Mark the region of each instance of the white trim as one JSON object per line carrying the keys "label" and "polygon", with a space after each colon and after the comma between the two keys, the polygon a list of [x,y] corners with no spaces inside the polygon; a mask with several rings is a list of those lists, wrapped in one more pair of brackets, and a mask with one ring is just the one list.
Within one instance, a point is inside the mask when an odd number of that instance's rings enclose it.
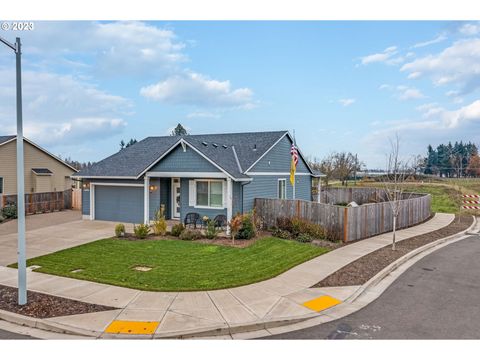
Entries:
{"label": "white trim", "polygon": [[82,215],[82,220],[91,220],[90,215]]}
{"label": "white trim", "polygon": [[[179,207],[178,218],[176,215],[175,209],[176,199],[176,195],[175,188],[177,184],[181,192],[181,182],[180,178],[172,178],[171,181],[171,215],[172,219],[180,219],[181,217],[180,209]],[[173,182],[175,181],[173,180],[178,179],[178,183]]]}
{"label": "white trim", "polygon": [[245,173],[246,173],[258,163],[264,156],[280,142],[288,133],[289,132],[285,132],[275,143],[260,156],[248,169],[246,169]]}
{"label": "white trim", "polygon": [[[266,176],[270,175],[275,176],[284,176],[288,175],[289,177],[290,173],[288,172],[251,172],[247,174],[251,176]],[[313,176],[312,174],[308,173],[295,173],[296,176]]]}
{"label": "white trim", "polygon": [[[56,160],[60,162],[64,165],[68,167],[76,172],[80,171],[78,170],[61,159],[51,153],[33,142],[30,140],[24,137],[24,141],[35,147],[41,151],[45,153]],[[1,144],[0,145],[1,146],[6,144],[17,139],[16,135],[14,138]]]}
{"label": "white trim", "polygon": [[125,183],[106,183],[92,182],[89,184],[97,186],[112,186],[129,187],[144,187],[144,184]]}
{"label": "white trim", "polygon": [[149,196],[150,192],[149,188],[150,182],[150,178],[147,176],[145,176],[144,181],[144,224],[149,224],[150,221],[149,216]]}
{"label": "white trim", "polygon": [[15,140],[16,140],[16,136],[14,136],[14,137],[2,143],[0,143],[0,146],[7,144]]}
{"label": "white trim", "polygon": [[135,180],[138,178],[134,176],[75,176],[73,175],[69,177],[73,179],[84,179],[82,178],[91,179],[130,179]]}
{"label": "white trim", "polygon": [[188,145],[201,156],[208,161],[213,165],[223,172],[228,177],[232,177],[229,173],[222,168],[210,159],[199,150],[195,147],[189,143],[185,140],[181,139]]}
{"label": "white trim", "polygon": [[181,143],[183,139],[180,139],[169,148],[157,159],[148,166],[147,167],[146,169],[141,172],[138,176],[135,177],[133,177],[138,179],[140,177],[144,174],[151,168],[156,164],[164,157],[174,149],[177,145]]}
{"label": "white trim", "polygon": [[224,179],[228,176],[226,176],[222,173],[216,172],[147,172],[146,176],[153,177],[161,177],[192,178],[204,177],[209,178],[220,178]]}
{"label": "white trim", "polygon": [[[217,179],[194,179],[195,185],[195,202],[194,208],[207,209],[225,209],[224,202],[225,204],[224,194],[224,190],[225,182],[221,180]],[[207,198],[209,203],[210,201],[210,183],[213,182],[220,182],[222,186],[222,205],[220,206],[201,205],[197,205],[197,182],[208,182],[208,187]],[[228,183],[228,179],[232,180],[228,177],[227,180],[227,185]],[[227,209],[228,207],[228,202],[227,204]]]}
{"label": "white trim", "polygon": [[[277,196],[279,199],[287,199],[287,179],[285,178],[278,178],[277,181]],[[283,198],[279,197],[278,196],[279,196],[280,185],[280,181],[284,181],[285,182],[284,189],[284,196]]]}
{"label": "white trim", "polygon": [[232,218],[233,212],[233,190],[232,181],[229,177],[227,180],[227,227],[226,231],[227,235],[230,235],[230,228],[229,224]]}
{"label": "white trim", "polygon": [[[271,147],[254,162],[245,172],[247,174],[251,168],[252,169],[271,149],[273,149],[285,136],[289,136],[288,137],[292,143],[294,143],[294,139],[293,138],[288,131],[285,134],[280,137]],[[305,164],[306,164],[307,169],[310,170],[310,171],[309,175],[314,176],[313,171],[298,147],[297,146],[297,151],[300,156]]]}
{"label": "white trim", "polygon": [[234,156],[236,160],[238,168],[240,173],[243,173],[238,157],[236,152],[235,147],[233,144],[231,147],[234,154]]}
{"label": "white trim", "polygon": [[95,218],[95,198],[94,193],[95,189],[95,185],[94,183],[90,183],[90,220],[94,220]]}

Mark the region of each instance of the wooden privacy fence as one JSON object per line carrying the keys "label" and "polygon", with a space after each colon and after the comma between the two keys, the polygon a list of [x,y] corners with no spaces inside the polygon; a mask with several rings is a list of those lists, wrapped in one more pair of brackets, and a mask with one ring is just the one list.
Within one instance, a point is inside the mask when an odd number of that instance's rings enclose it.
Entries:
{"label": "wooden privacy fence", "polygon": [[82,204],[82,189],[72,189],[72,209],[79,210],[81,210]]}
{"label": "wooden privacy fence", "polygon": [[[393,230],[393,215],[391,206],[388,202],[370,203],[361,205],[357,207],[347,207],[301,200],[288,200],[256,198],[255,203],[256,212],[262,219],[266,227],[276,226],[277,217],[297,217],[321,225],[333,236],[345,242],[363,239]],[[401,209],[397,221],[397,229],[409,227],[427,220],[431,215],[431,196],[427,194],[403,194],[411,197],[401,201]]]}
{"label": "wooden privacy fence", "polygon": [[[72,208],[72,190],[70,189],[59,192],[33,193],[25,194],[25,206],[26,214],[32,214],[56,211]],[[16,204],[17,200],[17,195],[2,195],[2,206],[5,206],[9,204]]]}

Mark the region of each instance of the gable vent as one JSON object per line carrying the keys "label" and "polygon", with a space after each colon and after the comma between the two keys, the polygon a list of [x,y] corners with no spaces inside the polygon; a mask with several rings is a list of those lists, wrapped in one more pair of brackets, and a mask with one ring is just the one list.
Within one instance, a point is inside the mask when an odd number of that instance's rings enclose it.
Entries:
{"label": "gable vent", "polygon": [[201,143],[205,146],[208,146],[208,143],[207,142],[203,142]]}

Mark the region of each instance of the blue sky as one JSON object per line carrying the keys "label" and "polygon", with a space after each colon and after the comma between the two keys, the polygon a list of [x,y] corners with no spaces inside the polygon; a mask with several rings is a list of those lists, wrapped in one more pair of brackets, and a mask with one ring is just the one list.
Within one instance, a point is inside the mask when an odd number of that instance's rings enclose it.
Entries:
{"label": "blue sky", "polygon": [[[333,151],[352,151],[371,168],[384,166],[389,137],[399,133],[402,143],[402,151],[405,156],[424,153],[428,144],[459,140],[480,142],[480,24],[473,22],[367,22],[330,22],[326,21],[304,22],[78,22],[35,22],[35,31],[28,32],[1,31],[0,35],[11,40],[20,35],[24,44],[23,69],[25,135],[54,153],[84,161],[97,161],[117,151],[120,140],[134,137],[139,140],[149,135],[166,135],[179,121],[193,133],[228,132],[295,129],[297,141],[304,155],[321,158]],[[15,133],[14,56],[6,49],[1,48],[0,56],[0,133]]]}

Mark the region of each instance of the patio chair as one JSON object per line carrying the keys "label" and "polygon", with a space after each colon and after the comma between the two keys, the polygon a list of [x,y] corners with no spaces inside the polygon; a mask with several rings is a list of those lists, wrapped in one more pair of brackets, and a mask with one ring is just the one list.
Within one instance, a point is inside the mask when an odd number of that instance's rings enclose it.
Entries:
{"label": "patio chair", "polygon": [[216,217],[215,215],[214,221],[213,219],[216,229],[217,227],[222,229],[226,227],[228,222],[227,219],[228,218],[224,215],[217,215]]}
{"label": "patio chair", "polygon": [[191,213],[187,213],[185,217],[184,222],[185,227],[193,225],[193,226],[196,230],[197,223],[200,219],[200,215],[197,213],[193,213],[193,212]]}

